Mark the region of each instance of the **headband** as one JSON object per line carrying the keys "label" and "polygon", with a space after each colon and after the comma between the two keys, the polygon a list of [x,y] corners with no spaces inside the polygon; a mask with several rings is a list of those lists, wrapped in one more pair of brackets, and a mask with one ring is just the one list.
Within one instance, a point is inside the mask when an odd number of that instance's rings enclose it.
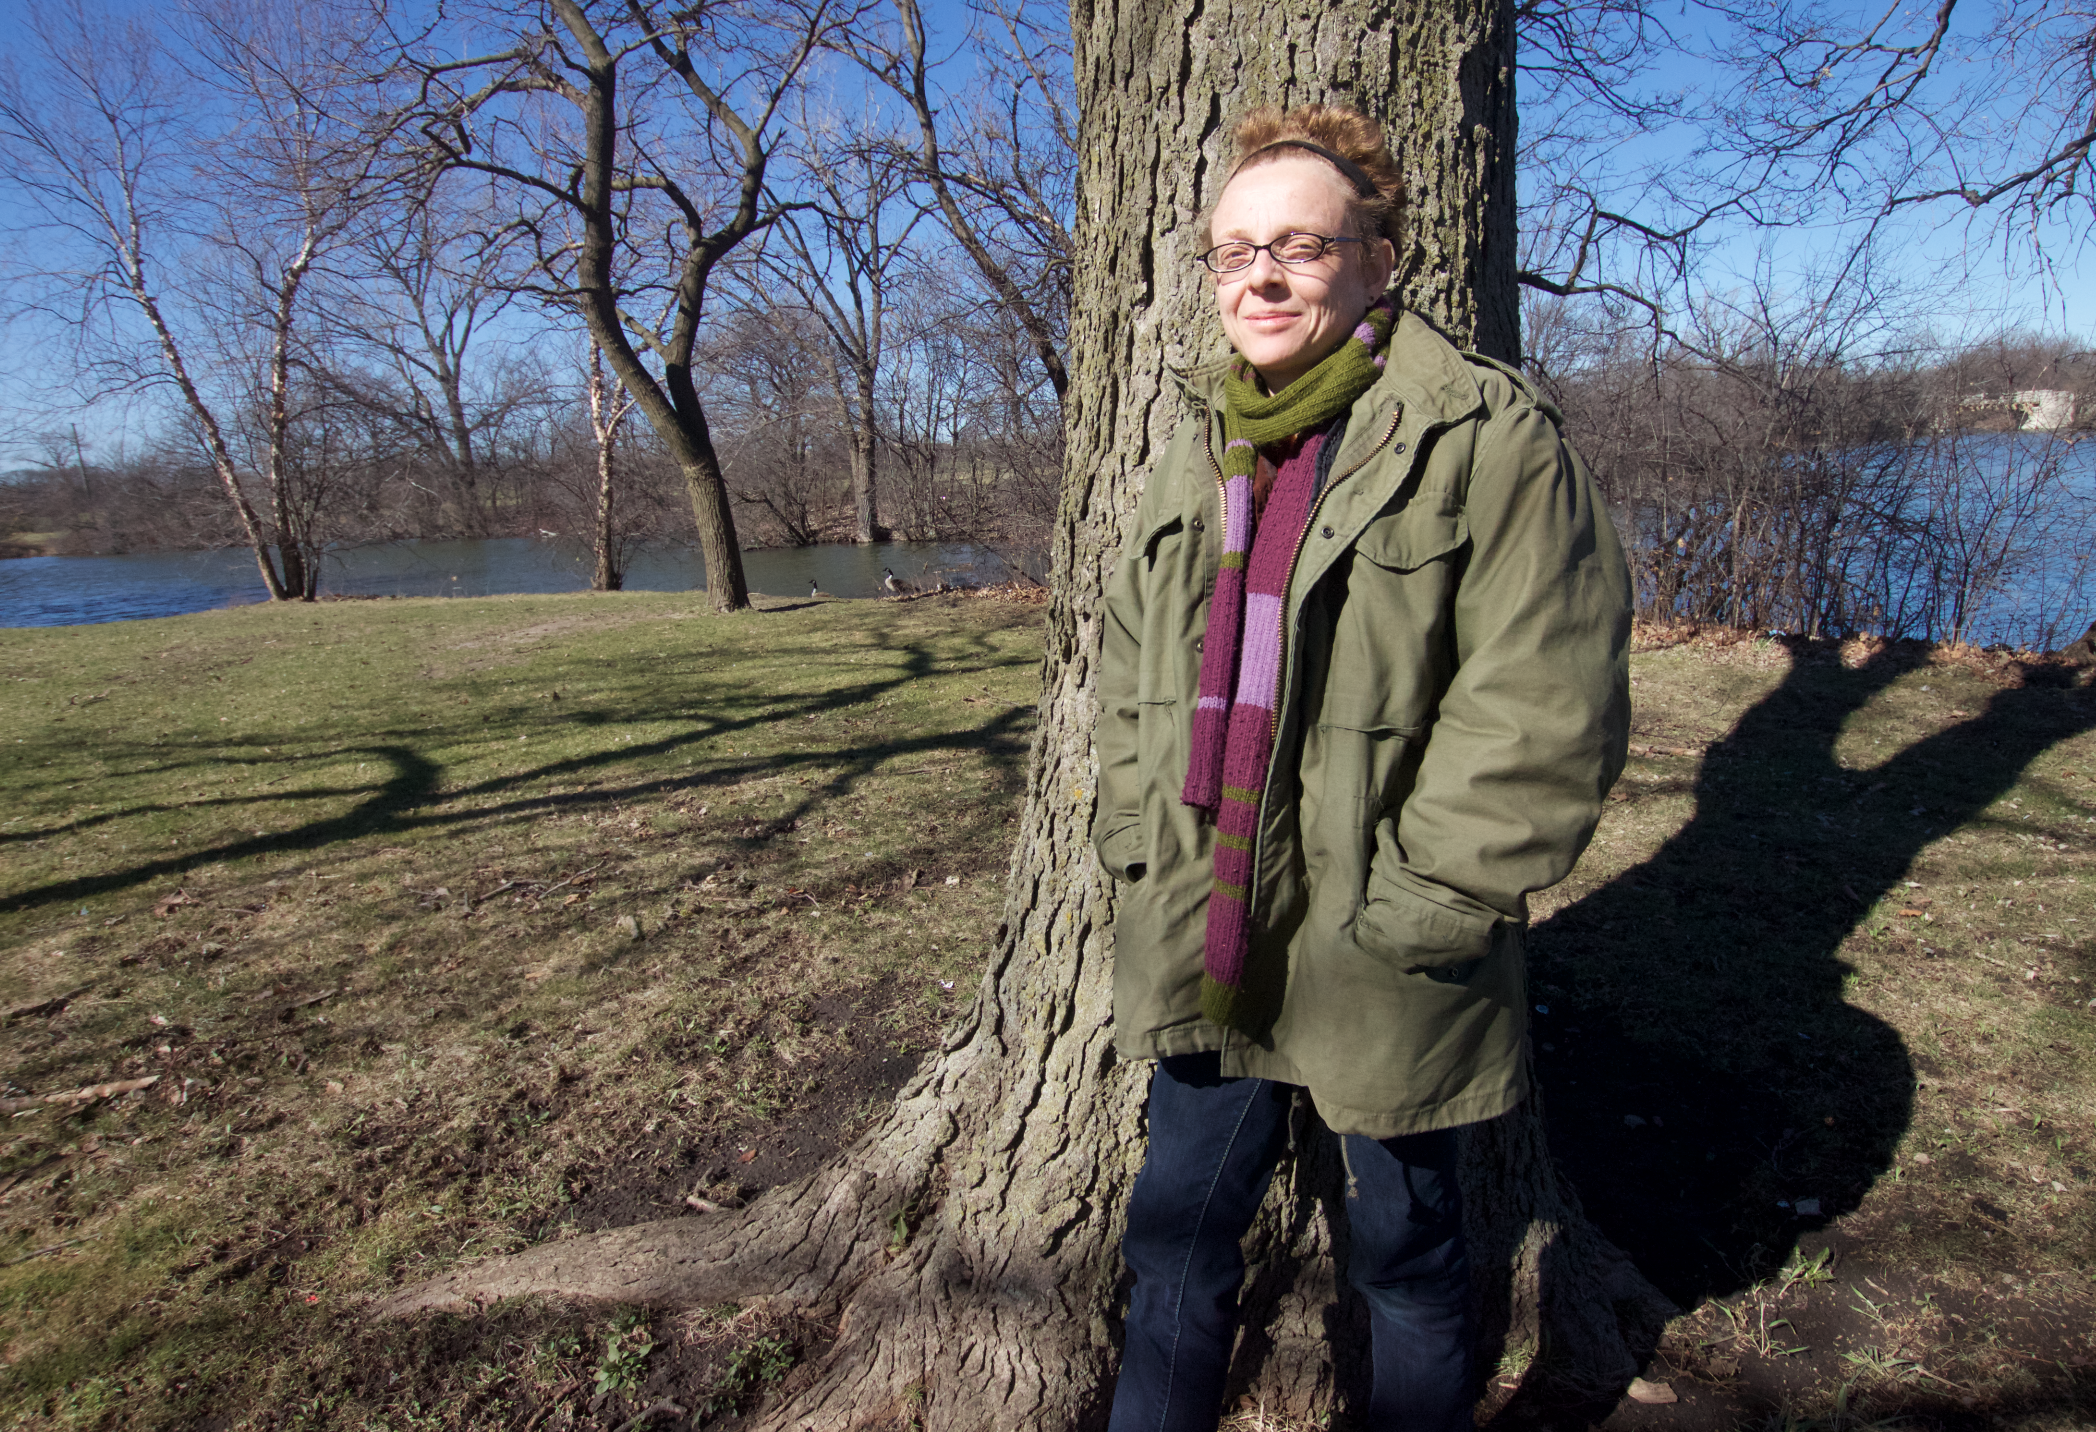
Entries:
{"label": "headband", "polygon": [[1232,179],[1254,158],[1278,149],[1293,147],[1307,151],[1330,162],[1354,185],[1360,197],[1365,199],[1377,197],[1378,190],[1373,180],[1358,164],[1323,146],[1307,140],[1290,138],[1273,142],[1247,154],[1232,171]]}

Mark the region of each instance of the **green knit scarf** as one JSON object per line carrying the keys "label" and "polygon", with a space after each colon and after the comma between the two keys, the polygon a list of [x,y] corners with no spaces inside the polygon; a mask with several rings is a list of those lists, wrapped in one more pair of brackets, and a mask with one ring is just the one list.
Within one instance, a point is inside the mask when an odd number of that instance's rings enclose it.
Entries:
{"label": "green knit scarf", "polygon": [[[1227,446],[1223,466],[1226,479],[1240,467],[1248,477],[1256,466],[1256,449],[1292,436],[1316,430],[1344,411],[1382,375],[1395,316],[1393,301],[1387,295],[1373,304],[1351,337],[1304,376],[1274,395],[1263,392],[1247,359],[1233,354],[1225,380],[1225,434]],[[1253,448],[1249,458],[1234,440],[1242,438]]]}

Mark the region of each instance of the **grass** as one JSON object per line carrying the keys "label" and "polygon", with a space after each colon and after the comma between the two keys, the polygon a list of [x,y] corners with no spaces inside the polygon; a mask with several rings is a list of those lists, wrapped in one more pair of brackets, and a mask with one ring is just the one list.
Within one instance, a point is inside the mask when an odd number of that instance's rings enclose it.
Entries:
{"label": "grass", "polygon": [[1689,1315],[1670,1330],[1656,1365],[1676,1372],[1685,1399],[1664,1415],[1703,1426],[1717,1409],[1832,1428],[1897,1414],[1915,1425],[2084,1425],[2096,1410],[2090,1375],[2096,1256],[2096,956],[2096,696],[2079,686],[2040,684],[1997,654],[1732,640],[1647,650],[1634,663],[1634,752],[1588,860],[1542,903],[1531,947],[1536,1041],[1553,1146],[1595,1218]]}
{"label": "grass", "polygon": [[[437,1360],[355,1325],[358,1299],[441,1264],[584,1228],[683,1213],[687,1193],[719,1204],[802,1170],[873,1115],[972,987],[1001,896],[1038,679],[1038,609],[982,600],[819,604],[721,619],[674,595],[257,607],[106,627],[0,632],[9,806],[0,825],[0,1008],[10,1106],[0,1158],[0,1415],[49,1426],[188,1425],[208,1406],[272,1425],[505,1417],[589,1370],[583,1390],[642,1393],[641,1340],[590,1313],[545,1315],[579,1341],[554,1355],[528,1310]],[[29,1097],[148,1077],[151,1087],[73,1107]],[[481,1387],[472,1360],[489,1359],[509,1380]],[[722,1350],[741,1395],[754,1365]],[[821,1135],[772,1138],[782,1119]],[[528,1368],[503,1340],[539,1348]]]}
{"label": "grass", "polygon": [[[801,604],[725,619],[673,595],[266,606],[110,627],[0,632],[8,807],[0,815],[0,1095],[0,1421],[35,1428],[500,1426],[615,1427],[667,1396],[725,1419],[763,1394],[823,1332],[733,1307],[662,1316],[531,1303],[400,1327],[364,1321],[360,1300],[457,1259],[736,1199],[805,1170],[872,1118],[973,988],[998,910],[1034,712],[1038,611],[981,600]],[[1647,1371],[1682,1393],[1677,1406],[1592,1412],[1609,1425],[1927,1426],[1986,1416],[2033,1427],[2087,1422],[2096,1068],[2094,709],[2086,691],[2011,684],[1982,657],[1728,642],[1655,648],[1636,657],[1637,748],[1587,861],[1537,904],[1532,996],[1552,1142],[1594,1216],[1685,1309]],[[53,1106],[47,1095],[148,1079],[151,1085]]]}

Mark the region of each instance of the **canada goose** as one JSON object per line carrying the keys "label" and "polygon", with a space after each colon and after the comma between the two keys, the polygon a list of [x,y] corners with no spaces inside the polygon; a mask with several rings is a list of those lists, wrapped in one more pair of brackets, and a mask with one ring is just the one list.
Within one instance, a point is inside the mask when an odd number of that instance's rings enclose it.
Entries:
{"label": "canada goose", "polygon": [[809,595],[810,599],[828,599],[830,594],[821,591],[817,580],[811,579]]}
{"label": "canada goose", "polygon": [[898,596],[914,594],[919,590],[916,585],[904,579],[899,578],[889,569],[884,567],[884,578],[882,586],[890,594]]}

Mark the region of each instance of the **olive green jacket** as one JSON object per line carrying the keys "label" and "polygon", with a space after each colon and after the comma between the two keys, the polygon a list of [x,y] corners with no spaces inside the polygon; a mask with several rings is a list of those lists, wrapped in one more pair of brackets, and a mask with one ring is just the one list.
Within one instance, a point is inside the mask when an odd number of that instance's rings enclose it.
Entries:
{"label": "olive green jacket", "polygon": [[1620,544],[1584,465],[1560,436],[1558,415],[1508,368],[1457,350],[1411,314],[1399,320],[1385,374],[1354,406],[1298,555],[1286,602],[1283,696],[1254,860],[1252,972],[1279,1018],[1256,1040],[1206,1021],[1199,1006],[1214,824],[1181,801],[1208,606],[1219,558],[1220,364],[1187,379],[1193,410],[1152,472],[1103,604],[1095,848],[1123,886],[1116,927],[1114,1018],[1118,1051],[1133,1059],[1220,1050],[1223,1073],[1304,1084],[1331,1128],[1380,1138],[1494,1118],[1526,1096],[1523,942],[1529,893],[1562,880],[1586,846],[1627,749],[1630,586]]}

